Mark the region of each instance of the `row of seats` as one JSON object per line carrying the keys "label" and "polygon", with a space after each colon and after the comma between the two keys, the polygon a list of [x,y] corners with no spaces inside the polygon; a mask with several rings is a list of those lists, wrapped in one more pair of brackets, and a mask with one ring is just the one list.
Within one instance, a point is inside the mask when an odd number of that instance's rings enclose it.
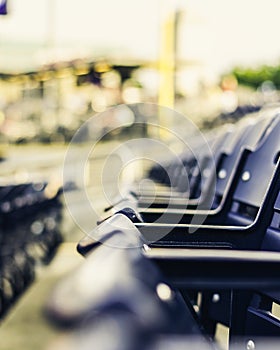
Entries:
{"label": "row of seats", "polygon": [[276,310],[280,307],[280,138],[280,109],[262,109],[257,115],[244,118],[234,125],[226,125],[205,134],[205,138],[186,140],[190,148],[177,159],[165,160],[149,170],[148,177],[159,184],[157,192],[149,184],[140,190],[135,186],[131,187],[123,198],[118,198],[106,208],[95,229],[78,243],[77,249],[86,258],[84,264],[59,284],[50,297],[46,306],[46,312],[51,321],[61,327],[70,327],[70,334],[62,348],[86,348],[112,349],[219,349],[220,324],[229,331],[228,339],[224,339],[223,348],[240,349],[280,348],[280,320]]}
{"label": "row of seats", "polygon": [[61,189],[50,191],[50,183],[29,182],[31,183],[13,184],[3,185],[0,189],[0,225],[1,229],[0,268],[0,316],[2,319],[22,294],[30,285],[36,277],[36,270],[40,264],[48,264],[54,255],[58,246],[62,240],[60,227],[62,203],[60,201]]}

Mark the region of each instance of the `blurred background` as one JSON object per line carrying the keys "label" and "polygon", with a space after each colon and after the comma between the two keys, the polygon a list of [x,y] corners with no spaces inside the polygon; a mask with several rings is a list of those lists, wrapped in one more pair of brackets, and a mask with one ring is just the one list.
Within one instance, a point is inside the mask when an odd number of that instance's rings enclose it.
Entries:
{"label": "blurred background", "polygon": [[[203,131],[227,122],[235,122],[247,114],[256,112],[265,104],[278,104],[280,97],[280,48],[278,19],[280,4],[277,0],[258,1],[188,0],[117,0],[81,0],[77,1],[55,0],[1,0],[0,6],[0,182],[2,186],[25,183],[29,181],[46,181],[58,187],[62,184],[63,161],[68,144],[77,130],[90,118],[119,104],[152,103],[174,109],[193,122]],[[65,209],[62,224],[62,233],[64,241],[56,257],[48,267],[39,267],[39,278],[3,319],[0,329],[1,339],[0,349],[30,348],[43,349],[47,340],[56,332],[49,328],[41,314],[41,307],[53,283],[81,260],[75,252],[75,246],[82,233]],[[123,140],[123,129],[105,139],[99,150],[99,162],[94,164],[99,168],[115,140]],[[126,138],[139,136],[139,130],[132,129],[135,117],[124,133]],[[77,193],[72,193],[78,214],[85,215]],[[105,201],[97,184],[94,189],[95,197],[103,208]],[[172,118],[165,122],[167,127],[172,127],[173,122]],[[158,116],[144,116],[152,121],[157,120]],[[113,115],[106,120],[110,126],[113,122]],[[84,219],[94,223],[96,218],[84,217]]]}
{"label": "blurred background", "polygon": [[0,106],[1,111],[0,122],[1,142],[11,144],[34,142],[47,143],[68,143],[73,134],[82,123],[94,114],[121,103],[151,102],[174,108],[201,125],[214,123],[232,113],[234,118],[239,118],[243,111],[237,108],[242,106],[246,111],[260,106],[265,102],[277,102],[280,79],[279,62],[280,44],[277,39],[278,29],[278,2],[274,0],[256,3],[250,0],[245,3],[240,0],[226,3],[220,0],[198,1],[149,1],[105,0],[101,2],[82,0],[78,2],[47,0],[8,0],[5,15],[0,16],[0,89],[1,93]]}

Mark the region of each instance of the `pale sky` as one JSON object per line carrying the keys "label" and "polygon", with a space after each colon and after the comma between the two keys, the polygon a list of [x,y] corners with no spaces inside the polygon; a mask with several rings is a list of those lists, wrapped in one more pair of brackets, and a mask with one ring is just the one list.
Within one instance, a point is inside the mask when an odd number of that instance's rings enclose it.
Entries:
{"label": "pale sky", "polygon": [[[101,48],[124,56],[128,54],[135,57],[154,60],[158,58],[160,24],[163,18],[162,8],[168,4],[172,4],[175,0],[35,0],[9,0],[9,16],[0,16],[0,51],[4,52],[7,44],[17,47],[20,43],[33,42],[46,43],[49,39],[57,46],[70,46],[73,50],[87,47],[96,48],[96,53]],[[223,71],[236,64],[253,65],[259,63],[276,63],[280,57],[279,22],[280,0],[181,0],[177,0],[185,14],[180,32],[179,49],[180,56],[184,59],[195,60],[202,62],[215,71]]]}

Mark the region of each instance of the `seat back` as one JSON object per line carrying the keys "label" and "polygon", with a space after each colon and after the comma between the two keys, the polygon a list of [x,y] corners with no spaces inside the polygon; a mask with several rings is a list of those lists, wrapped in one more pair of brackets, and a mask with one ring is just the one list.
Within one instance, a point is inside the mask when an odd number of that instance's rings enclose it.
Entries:
{"label": "seat back", "polygon": [[241,167],[239,176],[236,175],[236,186],[232,198],[232,203],[228,203],[231,207],[227,219],[227,223],[233,225],[238,225],[244,223],[244,220],[253,221],[256,217],[261,207],[273,177],[280,154],[280,116],[277,116],[269,125],[261,136],[255,150],[248,150],[249,153],[244,162],[244,165]]}
{"label": "seat back", "polygon": [[220,155],[221,151],[232,138],[236,134],[237,130],[231,125],[227,125],[224,129],[220,130],[220,134],[214,138],[210,145],[209,143],[210,148],[205,150],[206,152],[202,149],[198,155],[198,159],[194,170],[189,176],[189,182],[190,192],[189,197],[190,199],[199,198],[205,193],[210,191],[211,185],[216,172],[216,166],[219,160]]}
{"label": "seat back", "polygon": [[216,202],[220,202],[230,181],[230,180],[237,168],[240,157],[240,154],[244,148],[254,148],[268,127],[275,116],[271,117],[263,118],[258,119],[255,123],[249,124],[242,133],[241,136],[235,144],[231,153],[224,153],[221,157],[220,161],[217,167],[216,197]]}

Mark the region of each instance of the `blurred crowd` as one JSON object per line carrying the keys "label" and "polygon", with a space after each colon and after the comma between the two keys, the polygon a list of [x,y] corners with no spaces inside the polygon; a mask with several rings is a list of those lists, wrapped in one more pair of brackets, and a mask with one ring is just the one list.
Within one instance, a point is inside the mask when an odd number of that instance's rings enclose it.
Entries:
{"label": "blurred crowd", "polygon": [[[30,142],[49,143],[65,143],[69,142],[78,128],[91,117],[119,104],[148,103],[158,103],[158,92],[160,73],[156,66],[148,62],[135,62],[119,63],[104,59],[94,60],[77,59],[67,62],[60,62],[43,66],[36,71],[17,74],[0,73],[0,137],[1,143],[17,144]],[[230,73],[222,77],[217,81],[209,81],[197,78],[194,85],[192,75],[196,73],[190,69],[175,73],[178,77],[175,89],[174,109],[194,121],[199,127],[208,128],[226,122],[239,119],[245,114],[257,111],[264,103],[274,103],[279,101],[279,93],[277,87],[270,81],[262,81],[258,87],[240,84],[236,76]]]}

